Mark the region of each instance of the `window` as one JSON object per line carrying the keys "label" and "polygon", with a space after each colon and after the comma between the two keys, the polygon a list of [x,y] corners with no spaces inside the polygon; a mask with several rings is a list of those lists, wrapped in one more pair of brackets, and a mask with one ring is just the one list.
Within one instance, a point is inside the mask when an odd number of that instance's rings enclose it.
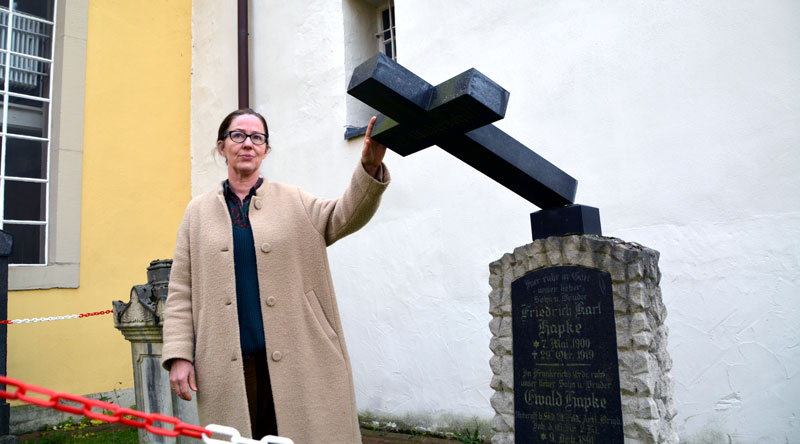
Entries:
{"label": "window", "polygon": [[0,3],[0,99],[2,106],[0,161],[0,193],[3,203],[0,209],[3,229],[14,236],[14,248],[10,264],[47,264],[49,175],[51,83],[51,74],[53,64],[54,0],[12,0],[9,4],[7,0]]}
{"label": "window", "polygon": [[[9,268],[9,290],[56,288],[76,288],[79,284],[82,167],[83,149],[84,104],[89,0],[0,0],[0,35],[6,36],[0,42],[0,62],[12,61],[7,67],[3,62],[0,97],[2,97],[0,163],[0,207],[3,230],[14,233],[14,263]],[[25,200],[15,194],[14,185],[26,194]]]}
{"label": "window", "polygon": [[[346,80],[348,84],[354,68],[380,52],[395,60],[397,59],[397,48],[394,1],[380,0],[343,0],[344,12],[345,44],[345,62]],[[345,135],[345,139],[350,139],[364,135],[366,130],[366,124],[372,115],[377,115],[376,111],[347,94],[346,100],[347,112]]]}
{"label": "window", "polygon": [[392,1],[390,1],[387,7],[381,10],[378,21],[379,28],[376,36],[378,39],[379,51],[383,53],[393,60],[397,60],[396,55],[396,48],[395,43],[396,39],[394,6]]}

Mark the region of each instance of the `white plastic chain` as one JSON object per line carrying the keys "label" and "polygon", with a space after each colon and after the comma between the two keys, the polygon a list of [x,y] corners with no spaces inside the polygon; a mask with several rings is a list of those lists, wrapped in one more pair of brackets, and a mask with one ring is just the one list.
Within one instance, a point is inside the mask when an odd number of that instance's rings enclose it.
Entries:
{"label": "white plastic chain", "polygon": [[58,316],[24,319],[4,320],[0,320],[0,324],[10,325],[11,324],[19,324],[34,323],[70,319],[74,319],[85,318],[109,314],[113,312],[113,310],[102,310],[104,311],[91,312],[78,314]]}
{"label": "white plastic chain", "polygon": [[10,322],[16,324],[33,323],[51,321],[70,319],[76,319],[81,316],[77,314],[69,315],[37,318],[15,319]]}
{"label": "white plastic chain", "polygon": [[230,443],[237,444],[294,444],[293,440],[286,438],[269,435],[264,437],[259,441],[241,436],[239,432],[235,428],[213,424],[204,427],[210,431],[217,434],[226,435],[230,437],[229,441],[213,439],[205,435],[202,436],[202,440],[207,444],[226,444]]}

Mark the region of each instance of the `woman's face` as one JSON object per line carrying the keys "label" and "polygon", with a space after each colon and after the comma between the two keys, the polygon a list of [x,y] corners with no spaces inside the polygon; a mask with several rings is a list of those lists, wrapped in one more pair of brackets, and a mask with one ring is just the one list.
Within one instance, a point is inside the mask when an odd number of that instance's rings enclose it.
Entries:
{"label": "woman's face", "polygon": [[[226,160],[228,168],[229,178],[234,174],[238,176],[249,176],[257,172],[266,154],[268,148],[268,144],[257,145],[253,143],[250,137],[246,138],[244,142],[238,143],[232,141],[229,135],[225,139],[217,142],[217,148],[220,153]],[[237,117],[233,120],[227,131],[239,131],[249,135],[256,133],[264,133],[265,130],[261,121],[256,115],[245,114]]]}

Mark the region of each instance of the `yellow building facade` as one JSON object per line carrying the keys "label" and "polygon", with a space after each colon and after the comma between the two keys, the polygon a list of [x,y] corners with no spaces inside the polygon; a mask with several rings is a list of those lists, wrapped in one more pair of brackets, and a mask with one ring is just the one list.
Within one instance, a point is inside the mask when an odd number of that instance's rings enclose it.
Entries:
{"label": "yellow building facade", "polygon": [[[51,234],[50,259],[46,267],[11,267],[8,319],[38,318],[110,310],[113,300],[128,301],[132,285],[146,283],[146,268],[151,260],[172,257],[177,229],[190,194],[191,0],[105,1],[58,0],[53,77],[53,133],[50,187]],[[130,345],[113,325],[111,314],[92,317],[8,326],[8,376],[33,384],[80,395],[131,388],[133,384]],[[62,270],[77,272],[74,276],[61,279]]]}

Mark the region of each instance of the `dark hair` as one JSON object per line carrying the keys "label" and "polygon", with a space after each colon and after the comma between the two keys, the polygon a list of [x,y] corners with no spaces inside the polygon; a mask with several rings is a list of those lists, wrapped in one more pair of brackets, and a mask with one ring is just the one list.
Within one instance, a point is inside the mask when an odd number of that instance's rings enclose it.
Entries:
{"label": "dark hair", "polygon": [[243,115],[253,115],[258,117],[262,122],[267,140],[267,146],[269,146],[269,133],[267,123],[265,119],[262,115],[250,108],[244,108],[232,112],[225,117],[220,125],[218,132],[218,141],[224,140],[226,132],[234,119]]}

